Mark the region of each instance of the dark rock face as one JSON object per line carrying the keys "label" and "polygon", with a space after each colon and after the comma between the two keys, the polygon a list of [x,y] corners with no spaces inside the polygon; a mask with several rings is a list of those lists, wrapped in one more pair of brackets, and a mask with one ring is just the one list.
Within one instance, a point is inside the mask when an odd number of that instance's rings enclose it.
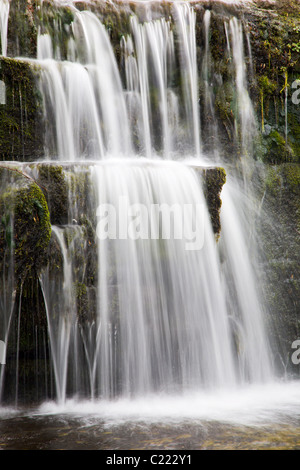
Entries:
{"label": "dark rock face", "polygon": [[213,230],[217,238],[219,237],[221,230],[220,213],[222,204],[221,193],[223,186],[226,182],[226,171],[222,168],[211,168],[203,171],[204,175],[204,191],[208,206],[208,209],[210,213]]}
{"label": "dark rock face", "polygon": [[299,337],[300,279],[300,209],[299,205],[300,197],[300,165],[287,163],[274,166],[258,166],[255,175],[256,194],[261,196],[259,213],[257,219],[257,225],[260,242],[261,256],[261,268],[264,277],[262,281],[264,288],[265,299],[269,312],[271,331],[273,335],[273,341],[282,358],[281,360],[275,359],[280,374],[287,371],[299,374],[298,367],[292,364],[291,359],[292,352],[291,344]]}

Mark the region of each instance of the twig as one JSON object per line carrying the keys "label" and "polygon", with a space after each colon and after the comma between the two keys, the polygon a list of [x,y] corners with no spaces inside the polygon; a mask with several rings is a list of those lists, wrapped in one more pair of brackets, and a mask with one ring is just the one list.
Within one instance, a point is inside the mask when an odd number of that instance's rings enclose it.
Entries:
{"label": "twig", "polygon": [[7,166],[3,165],[0,165],[0,168],[6,169],[7,170],[14,171],[18,173],[28,179],[32,181],[39,186],[39,187],[47,192],[47,189],[36,181],[35,179],[23,172],[15,168],[11,168]]}

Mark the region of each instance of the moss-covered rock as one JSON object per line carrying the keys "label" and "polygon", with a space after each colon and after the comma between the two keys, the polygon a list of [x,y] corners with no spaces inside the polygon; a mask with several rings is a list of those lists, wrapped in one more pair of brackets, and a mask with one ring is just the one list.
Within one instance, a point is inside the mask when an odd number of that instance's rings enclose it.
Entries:
{"label": "moss-covered rock", "polygon": [[10,253],[14,265],[16,281],[16,286],[20,287],[25,278],[38,275],[42,266],[47,263],[47,250],[51,233],[51,227],[48,206],[41,188],[25,173],[18,167],[14,167],[9,164],[6,168],[2,167],[2,177],[0,183],[0,266],[6,256]]}
{"label": "moss-covered rock", "polygon": [[90,324],[96,320],[97,316],[97,300],[96,289],[93,287],[88,287],[85,283],[76,282],[74,285],[74,295],[76,300],[77,316],[78,322],[82,328],[89,324]]}
{"label": "moss-covered rock", "polygon": [[36,84],[36,79],[33,71],[34,67],[25,61],[6,58],[0,58],[0,79],[3,83],[5,100],[0,105],[0,160],[21,161],[32,161],[44,155],[43,116],[41,97]]}
{"label": "moss-covered rock", "polygon": [[207,201],[209,213],[210,213],[213,231],[217,239],[219,238],[221,230],[220,212],[222,204],[221,195],[222,188],[226,181],[226,173],[224,169],[218,167],[216,168],[210,168],[203,170],[204,188],[204,193]]}
{"label": "moss-covered rock", "polygon": [[30,185],[17,191],[15,202],[14,215],[14,230],[16,275],[18,279],[23,280],[33,272],[38,273],[43,266],[47,264],[47,251],[51,235],[51,231],[50,216],[46,200],[42,191],[38,185],[34,184]]}
{"label": "moss-covered rock", "polygon": [[68,185],[64,175],[63,168],[59,165],[53,165],[41,164],[38,166],[39,176],[39,181],[43,190],[46,199],[50,214],[51,225],[62,225],[68,223]]}

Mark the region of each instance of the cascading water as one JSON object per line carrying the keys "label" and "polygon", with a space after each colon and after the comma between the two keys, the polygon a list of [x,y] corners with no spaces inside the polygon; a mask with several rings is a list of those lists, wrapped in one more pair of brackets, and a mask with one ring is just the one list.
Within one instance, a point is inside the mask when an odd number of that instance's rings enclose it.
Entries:
{"label": "cascading water", "polygon": [[198,81],[195,32],[196,16],[194,10],[187,4],[174,2],[174,8],[175,16],[178,29],[181,52],[181,72],[182,76],[184,101],[189,129],[189,141],[193,143],[192,150],[196,157],[200,157],[200,129],[199,106],[198,99],[199,101],[198,89],[197,85]]}
{"label": "cascading water", "polygon": [[235,18],[231,18],[229,24],[230,33],[231,35],[233,60],[235,66],[237,97],[237,114],[236,131],[241,140],[243,156],[245,157],[249,154],[251,157],[253,154],[253,142],[256,132],[256,124],[253,107],[247,88],[246,72],[244,56],[243,37],[243,32],[241,23]]}
{"label": "cascading water", "polygon": [[[13,233],[13,227],[14,223],[12,215],[10,213],[6,213],[1,219],[1,223],[5,228],[5,236],[7,243],[7,247],[4,252],[3,259],[3,266],[1,276],[0,290],[1,294],[0,299],[0,327],[2,344],[6,345],[9,337],[10,327],[13,315],[16,295],[16,292],[14,278],[14,256]],[[2,399],[3,382],[5,369],[2,366],[0,374],[0,399]],[[1,190],[5,191],[8,181],[2,179]],[[1,349],[2,354],[0,359],[0,363],[5,363],[5,351]]]}
{"label": "cascading water", "polygon": [[[144,152],[147,157],[151,157],[154,146],[152,142],[153,134],[153,127],[158,128],[154,120],[159,119],[159,125],[162,129],[162,142],[159,143],[164,156],[168,157],[173,149],[173,140],[175,132],[172,128],[172,122],[176,121],[176,114],[173,118],[174,111],[169,96],[170,91],[168,87],[168,74],[174,63],[174,44],[173,35],[170,27],[170,23],[162,19],[158,21],[151,21],[140,25],[136,17],[132,17],[131,21],[134,43],[131,36],[124,40],[124,47],[127,89],[129,94],[128,99],[138,100],[139,113],[142,119],[143,124],[142,128],[143,130],[142,137],[139,132],[138,140],[143,142]],[[158,109],[151,109],[151,93],[154,89],[157,94]],[[135,45],[137,57],[133,57],[134,46]],[[130,116],[131,120],[138,119],[138,116]]]}
{"label": "cascading water", "polygon": [[[273,374],[262,308],[257,291],[243,224],[234,192],[238,184],[234,176],[228,179],[223,198],[221,239],[216,244],[197,166],[208,165],[202,154],[201,121],[203,108],[211,116],[210,135],[217,134],[218,127],[215,120],[209,42],[210,12],[204,14],[204,54],[201,73],[198,69],[195,29],[196,17],[191,4],[175,2],[169,19],[152,17],[143,22],[133,13],[129,22],[129,33],[120,40],[121,59],[116,61],[108,32],[93,12],[75,10],[68,46],[68,60],[59,60],[58,44],[54,55],[50,34],[39,34],[36,61],[40,65],[39,84],[43,98],[45,119],[48,124],[45,153],[48,160],[56,160],[76,166],[78,174],[87,173],[89,192],[85,207],[89,214],[81,213],[76,205],[76,194],[70,194],[68,224],[52,225],[52,236],[61,254],[63,272],[56,276],[50,268],[43,272],[40,279],[46,309],[57,398],[63,404],[68,396],[101,398],[142,396],[159,392],[173,394],[189,391],[231,389],[246,383],[260,383],[270,380]],[[125,215],[136,209],[129,220],[133,232],[105,239],[96,238],[95,306],[92,316],[79,321],[73,285],[82,285],[87,267],[85,260],[86,246],[83,227],[76,222],[88,214],[94,224],[94,231],[101,220],[98,207],[113,207],[117,230],[122,230]],[[235,17],[224,25],[235,74],[233,81],[237,95],[236,134],[244,153],[251,152],[250,139],[255,121],[251,102],[247,90],[241,23]],[[153,227],[148,218],[153,207],[177,208],[194,207],[184,213],[194,239],[182,236],[164,239],[158,231],[153,238],[139,226],[141,217],[147,213],[147,227]],[[184,226],[182,218],[178,221],[175,208],[170,216],[171,226],[177,235]],[[187,249],[188,242],[195,242],[196,233],[191,227],[196,227],[203,238],[195,249]],[[204,101],[199,103],[198,79],[204,80]],[[213,165],[223,160],[214,143]],[[181,78],[179,87],[173,83],[176,72]],[[192,157],[192,164],[184,161],[184,157]],[[118,67],[123,65],[123,78]],[[78,255],[83,261],[78,268]],[[219,250],[225,260],[221,264]]]}
{"label": "cascading water", "polygon": [[[98,262],[96,313],[89,325],[78,324],[72,288],[74,281],[74,252],[65,245],[63,228],[53,228],[53,233],[59,242],[64,262],[64,273],[60,288],[46,272],[41,279],[47,310],[58,399],[64,401],[68,394],[88,395],[92,397],[133,396],[159,391],[178,392],[191,389],[210,389],[270,379],[271,375],[267,338],[264,332],[262,315],[248,258],[243,255],[243,277],[240,276],[240,258],[246,246],[229,191],[224,200],[224,233],[220,242],[226,255],[226,276],[223,275],[200,183],[195,170],[183,163],[169,161],[179,148],[183,148],[183,156],[195,156],[200,163],[200,115],[195,40],[195,13],[189,4],[173,5],[174,23],[178,35],[182,91],[171,87],[176,62],[173,23],[162,18],[140,23],[136,15],[131,16],[131,34],[121,39],[125,77],[124,91],[107,32],[93,13],[76,11],[68,60],[60,63],[52,58],[51,38],[44,34],[38,38],[38,59],[42,69],[40,81],[45,103],[45,116],[52,116],[54,124],[48,147],[60,160],[109,159],[106,163],[90,164],[90,212],[94,214],[103,203],[116,208],[116,221],[138,204],[149,214],[153,205],[161,204],[171,207],[192,204],[201,206],[202,216],[198,214],[194,222],[203,228],[204,246],[190,251],[185,248],[186,240],[162,240],[140,233],[138,239],[125,236],[96,241]],[[244,148],[252,110],[246,87],[240,25],[236,19],[230,21],[230,43],[235,67],[241,140]],[[213,97],[209,83],[209,12],[204,15],[205,39],[205,55],[203,63],[206,109],[212,113]],[[121,156],[134,155],[135,151],[148,160],[114,159]],[[149,162],[161,152],[165,163]],[[57,317],[57,293],[60,289],[61,306]],[[179,113],[179,102],[183,103],[183,113]],[[181,222],[177,220],[174,226],[178,231]],[[180,131],[180,121],[185,123],[185,129]],[[231,295],[232,280],[236,296]],[[73,374],[77,377],[73,381],[68,377]],[[248,108],[242,111],[246,101]]]}
{"label": "cascading water", "polygon": [[[89,12],[78,12],[73,27],[74,41],[72,42],[75,61],[58,62],[48,57],[51,53],[50,38],[46,35],[41,35],[38,40],[38,56],[42,61],[41,88],[44,96],[46,116],[53,116],[53,128],[50,127],[47,139],[48,148],[53,149],[53,141],[57,159],[65,160],[80,160],[84,158],[103,158],[108,154],[117,156],[121,154],[129,155],[130,144],[127,112],[119,74],[107,32],[96,16]],[[92,46],[97,44],[97,48]]]}
{"label": "cascading water", "polygon": [[1,0],[0,3],[0,30],[1,44],[2,56],[6,56],[7,52],[7,33],[9,14],[10,4],[10,0]]}
{"label": "cascading water", "polygon": [[[111,240],[99,240],[98,247],[99,268],[98,275],[98,304],[92,365],[94,386],[100,396],[107,397],[113,395],[132,396],[158,391],[176,392],[199,386],[210,387],[235,383],[234,357],[215,244],[198,177],[190,168],[171,163],[159,165],[130,162],[125,163],[98,165],[92,168],[94,181],[98,192],[96,203],[100,205],[106,203],[116,209],[116,217],[119,222],[117,229],[125,231]],[[188,238],[173,239],[172,234],[165,240],[159,236],[159,228],[156,224],[157,233],[150,235],[136,218],[134,224],[140,225],[137,237],[128,238],[126,231],[126,206],[133,208],[139,206],[137,215],[140,220],[146,211],[147,218],[153,208],[161,210],[162,224],[168,221],[168,208],[174,209],[174,232],[178,234],[182,223],[182,214],[176,215],[176,210],[190,204],[201,206],[195,216],[194,224],[200,232],[204,229],[205,249],[196,251],[188,251]],[[193,276],[196,269],[199,276]],[[157,208],[157,200],[162,207]],[[201,247],[202,238],[197,244]],[[149,229],[154,226],[149,222]]]}

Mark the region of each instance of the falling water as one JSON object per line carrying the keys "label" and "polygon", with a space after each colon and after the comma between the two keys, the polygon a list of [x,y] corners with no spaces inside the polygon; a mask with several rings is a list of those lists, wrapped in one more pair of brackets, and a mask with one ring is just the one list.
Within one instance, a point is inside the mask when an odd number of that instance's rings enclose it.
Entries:
{"label": "falling water", "polygon": [[[14,261],[14,248],[13,233],[14,219],[9,206],[4,208],[0,222],[5,231],[6,248],[2,254],[2,268],[0,286],[0,341],[2,341],[2,353],[5,353],[9,336],[10,328],[13,316],[15,306],[16,292],[14,270],[15,266]],[[0,365],[0,401],[2,397],[4,376],[5,368]],[[0,189],[4,192],[9,184],[12,184],[9,180],[2,178]],[[0,364],[2,362],[0,357]]]}
{"label": "falling water", "polygon": [[[99,242],[99,259],[108,261],[99,265],[99,358],[102,368],[99,377],[104,396],[111,391],[111,385],[124,395],[149,392],[155,390],[167,390],[174,391],[197,386],[209,387],[231,383],[235,377],[227,316],[222,293],[216,249],[199,181],[196,175],[191,169],[169,163],[161,166],[124,164],[94,167],[96,185],[98,189],[98,203],[107,202],[118,208],[117,218],[124,216],[124,205],[118,207],[122,196],[125,204],[133,205],[138,201],[149,215],[156,200],[170,209],[178,204],[181,209],[187,204],[200,205],[199,213],[195,214],[195,225],[200,231],[204,230],[204,248],[188,252],[186,247],[187,239],[171,239],[162,240],[158,234],[153,238],[141,233],[138,239],[118,239],[111,241]],[[114,286],[110,286],[108,266],[114,266]],[[174,216],[174,232],[179,229],[183,218]],[[114,298],[118,305],[118,316],[110,311]],[[169,215],[165,213],[162,221],[167,223]],[[196,269],[199,276],[193,276]]]}
{"label": "falling water", "polygon": [[[236,335],[236,345],[240,360],[240,372],[242,379],[251,383],[272,379],[271,351],[269,347],[265,327],[262,321],[264,313],[259,294],[259,290],[255,282],[255,277],[251,261],[254,241],[249,240],[249,234],[245,233],[245,227],[241,222],[247,215],[243,202],[245,196],[237,184],[233,182],[224,188],[222,195],[223,204],[222,211],[222,230],[221,245],[223,249],[224,263],[223,270],[226,281],[229,314],[234,324],[233,328]],[[243,201],[239,204],[233,202],[238,200]]]}
{"label": "falling water", "polygon": [[[131,147],[129,133],[127,112],[119,74],[107,32],[96,16],[89,12],[77,12],[73,26],[75,62],[58,62],[50,58],[51,52],[51,41],[47,35],[39,36],[38,53],[39,62],[42,66],[41,81],[41,89],[44,96],[46,116],[53,116],[53,128],[48,129],[47,147],[53,150],[53,140],[56,148],[57,158],[63,160],[79,160],[85,158],[103,158],[107,155],[128,154]],[[90,45],[97,44],[97,48]],[[100,114],[103,119],[100,123]]]}
{"label": "falling water", "polygon": [[[162,148],[164,156],[168,157],[173,148],[172,141],[172,108],[169,96],[170,91],[168,87],[168,75],[174,64],[174,45],[173,34],[170,28],[170,22],[163,19],[147,22],[143,24],[139,23],[137,17],[133,16],[131,19],[131,27],[133,32],[134,44],[130,36],[124,40],[123,47],[124,47],[127,88],[133,100],[139,99],[140,103],[140,113],[143,124],[143,138],[145,155],[150,158],[153,150],[152,136],[154,135],[153,129],[155,125],[155,133],[161,126],[161,141],[158,146]],[[154,93],[153,89],[157,94],[156,98],[150,95]],[[136,59],[134,56],[134,48],[136,51]],[[155,98],[159,106],[153,102]]]}
{"label": "falling water", "polygon": [[[57,395],[59,402],[64,402],[66,397],[67,363],[71,330],[76,319],[76,315],[73,286],[72,265],[66,245],[65,236],[63,229],[53,226],[52,231],[57,240],[62,254],[63,268],[63,277],[62,282],[57,283],[55,277],[53,278],[47,270],[41,278],[41,282],[44,296],[52,350],[52,357],[54,369]],[[62,309],[63,315],[56,315]],[[59,298],[59,304],[57,303]]]}
{"label": "falling water", "polygon": [[186,110],[187,121],[189,126],[190,140],[193,144],[193,151],[198,158],[200,155],[200,127],[198,85],[197,87],[198,79],[197,66],[196,43],[195,31],[196,19],[195,11],[187,4],[175,2],[173,6],[180,40],[181,56],[181,70],[183,86],[184,102]]}
{"label": "falling water", "polygon": [[206,139],[208,142],[208,149],[212,148],[215,159],[218,160],[219,156],[218,133],[217,120],[215,114],[214,99],[214,95],[213,91],[215,78],[211,67],[210,46],[210,30],[211,14],[210,10],[206,10],[203,19],[205,42],[205,47],[203,57],[202,72],[202,76],[204,84],[204,105],[206,120]]}
{"label": "falling water", "polygon": [[[74,292],[74,284],[80,277],[76,271],[76,259],[83,233],[77,225],[53,226],[52,231],[61,251],[63,268],[62,279],[53,275],[51,265],[43,274],[41,280],[46,306],[58,399],[63,402],[68,394],[107,398],[118,395],[125,397],[137,396],[156,391],[180,392],[187,389],[231,386],[239,380],[235,370],[235,353],[220,272],[219,259],[197,171],[178,163],[155,164],[150,161],[121,160],[90,166],[90,199],[88,215],[96,213],[98,207],[109,205],[116,209],[117,228],[123,233],[111,239],[98,239],[98,272],[96,317],[88,324],[79,321]],[[155,220],[154,234],[145,232],[142,226],[140,235],[130,237],[124,222],[127,207],[136,207],[139,203],[139,216],[144,213],[149,217],[152,208],[159,208],[159,218]],[[178,237],[183,223],[181,209],[198,206],[193,223],[198,232],[185,230],[186,237]],[[168,208],[170,208],[170,236],[162,239],[160,223],[168,223]],[[148,219],[147,227],[153,231],[153,219]],[[70,219],[76,212],[76,207],[71,207]],[[187,211],[188,217],[186,223],[191,223],[191,213]],[[67,379],[71,371],[76,380]],[[187,249],[191,243],[193,250]]]}
{"label": "falling water", "polygon": [[[44,96],[46,116],[52,116],[53,126],[49,125],[46,152],[62,160],[80,160],[84,158],[96,159],[122,155],[129,156],[132,150],[150,158],[159,154],[168,159],[175,153],[200,155],[200,123],[197,84],[197,67],[195,37],[195,16],[193,10],[188,5],[174,4],[174,14],[180,46],[180,67],[182,78],[182,93],[172,86],[173,76],[176,65],[175,56],[174,35],[170,20],[162,18],[140,23],[136,15],[130,17],[131,34],[121,37],[121,44],[125,73],[125,89],[122,88],[120,76],[108,34],[103,26],[93,13],[85,11],[76,13],[76,18],[72,25],[73,37],[69,41],[69,61],[59,62],[52,59],[53,53],[51,39],[46,33],[38,37],[38,55],[39,63],[42,67],[41,80],[41,90]],[[179,110],[183,99],[184,114]],[[90,45],[97,44],[97,50]]]}
{"label": "falling water", "polygon": [[[218,246],[213,232],[202,186],[201,172],[185,162],[172,161],[172,157],[193,157],[194,165],[202,165],[201,108],[199,101],[198,78],[205,80],[205,107],[210,110],[213,120],[213,91],[210,86],[209,13],[204,16],[205,47],[202,76],[198,75],[195,29],[196,15],[190,4],[174,2],[171,19],[151,18],[142,23],[134,14],[130,20],[130,32],[121,39],[121,61],[124,65],[125,81],[123,85],[108,33],[96,15],[88,11],[76,12],[68,47],[68,61],[54,59],[52,40],[48,34],[39,34],[37,58],[41,70],[39,80],[47,123],[46,158],[64,162],[76,162],[78,172],[87,173],[89,192],[86,210],[95,231],[99,228],[101,208],[113,208],[117,228],[123,234],[103,239],[95,236],[97,272],[93,279],[96,290],[95,315],[80,320],[73,287],[84,279],[85,261],[78,267],[78,254],[85,260],[87,247],[83,226],[78,223],[76,197],[70,197],[68,224],[52,227],[52,239],[61,255],[62,272],[55,274],[50,264],[40,278],[46,308],[57,397],[63,403],[69,395],[101,398],[142,396],[155,392],[179,393],[198,390],[223,390],[247,383],[268,381],[272,374],[268,342],[263,320],[263,311],[256,291],[254,274],[234,189],[237,183],[229,177],[222,205],[222,235]],[[237,97],[237,135],[245,154],[251,153],[250,138],[255,122],[247,87],[241,23],[234,17],[226,28],[229,52],[233,55]],[[149,217],[153,207],[174,208],[169,215],[175,235],[185,224],[174,216],[187,206],[185,223],[190,224],[190,231],[179,236],[162,237],[162,233]],[[187,249],[188,242],[195,242],[186,233],[196,235],[191,228],[196,226],[202,238],[194,249]],[[182,90],[174,89],[171,77],[179,63]],[[156,235],[144,234],[140,221],[142,215]],[[126,215],[131,215],[131,231],[123,233]],[[221,264],[219,250],[226,260]],[[168,214],[158,220],[167,222]],[[175,33],[179,47],[175,48]]]}
{"label": "falling water", "polygon": [[2,55],[2,56],[6,56],[7,52],[7,34],[8,24],[9,14],[10,4],[10,0],[0,0],[0,28]]}
{"label": "falling water", "polygon": [[245,157],[253,155],[252,151],[253,139],[256,133],[256,122],[252,103],[247,89],[246,70],[244,55],[244,40],[242,24],[237,18],[230,18],[229,25],[231,35],[232,51],[235,68],[237,97],[236,124],[236,131],[238,138],[241,142],[243,156]]}

